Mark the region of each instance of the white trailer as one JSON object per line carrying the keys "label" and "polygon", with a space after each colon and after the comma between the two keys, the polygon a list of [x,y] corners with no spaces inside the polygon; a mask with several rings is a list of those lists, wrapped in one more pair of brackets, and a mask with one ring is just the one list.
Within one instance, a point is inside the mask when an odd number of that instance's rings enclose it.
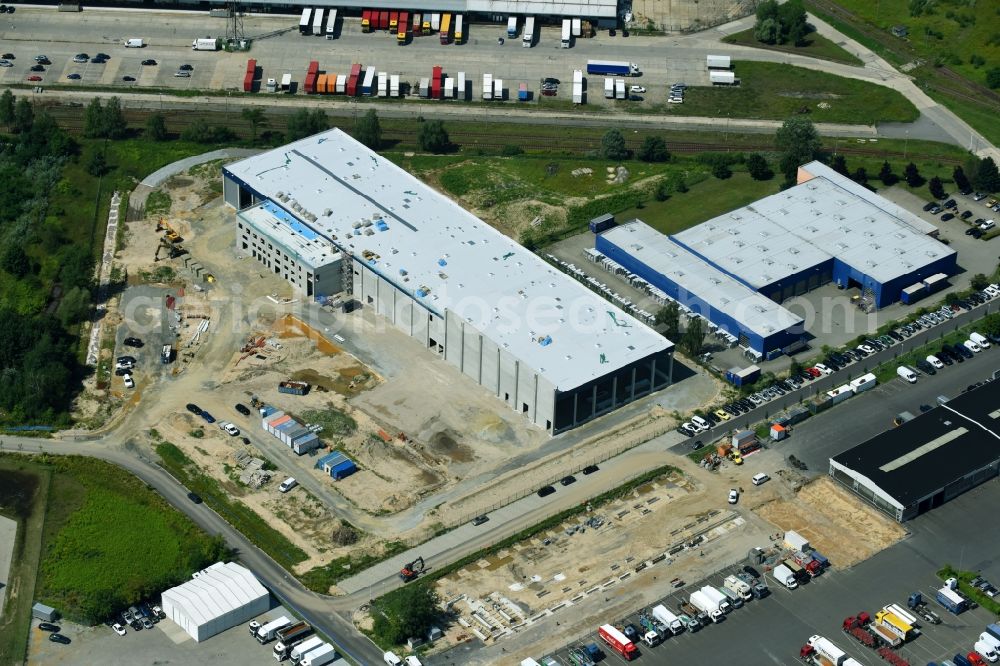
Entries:
{"label": "white trailer", "polygon": [[346,94],[346,87],[348,76],[347,74],[336,74],[335,90],[336,94]]}
{"label": "white trailer", "polygon": [[533,46],[535,22],[535,17],[529,15],[525,20],[522,38],[522,47],[529,47]]}
{"label": "white trailer", "polygon": [[325,12],[324,8],[315,8],[312,25],[312,34],[318,36],[324,34],[323,26],[324,22]]}
{"label": "white trailer", "polygon": [[440,25],[441,13],[431,13],[431,27],[433,31],[438,32],[440,29]]}
{"label": "white trailer", "polygon": [[463,101],[467,100],[467,86],[465,72],[458,72],[458,81],[457,86],[458,94],[458,98]]}
{"label": "white trailer", "polygon": [[390,97],[399,97],[400,93],[400,77],[397,73],[390,76]]}
{"label": "white trailer", "polygon": [[583,74],[581,70],[574,70],[573,81],[573,103],[578,104],[583,104]]}
{"label": "white trailer", "polygon": [[329,9],[329,13],[326,24],[325,33],[326,39],[331,40],[335,38],[335,30],[337,18],[337,9],[334,8]]}
{"label": "white trailer", "polygon": [[689,602],[696,608],[709,616],[714,623],[719,623],[724,619],[725,613],[720,609],[718,604],[711,600],[703,591],[699,590],[692,593],[689,598]]}
{"label": "white trailer", "polygon": [[291,92],[291,73],[286,73],[282,75],[280,87],[281,91],[287,93]]}
{"label": "white trailer", "polygon": [[456,14],[454,20],[454,44],[462,44],[464,40],[463,23],[463,14]]}
{"label": "white trailer", "polygon": [[626,87],[624,79],[618,78],[620,79],[615,79],[615,96],[617,100],[622,100],[626,99]]}
{"label": "white trailer", "polygon": [[255,637],[259,643],[264,644],[274,639],[278,630],[292,623],[285,615],[281,617],[259,627],[255,635]]}
{"label": "white trailer", "polygon": [[657,605],[650,610],[653,618],[666,625],[672,634],[676,635],[682,633],[684,629],[684,625],[677,616],[670,611],[663,605]]}
{"label": "white trailer", "polygon": [[495,79],[493,85],[494,85],[493,98],[496,101],[504,101],[504,96],[503,79]]}
{"label": "white trailer", "polygon": [[604,94],[605,98],[610,99],[614,99],[614,79],[610,77],[606,77],[604,80]]}
{"label": "white trailer", "polygon": [[517,16],[509,16],[507,24],[507,34],[509,38],[516,37],[517,33]]}
{"label": "white trailer", "polygon": [[301,666],[324,666],[337,659],[337,654],[334,647],[328,643],[324,644],[305,654],[300,662]]}
{"label": "white trailer", "polygon": [[709,72],[710,77],[709,80],[712,85],[735,85],[736,81],[735,74],[730,71],[718,71],[714,70]]}
{"label": "white trailer", "polygon": [[266,92],[273,93],[277,92],[277,80],[273,78],[268,78],[266,82]]}
{"label": "white trailer", "polygon": [[487,73],[483,75],[482,94],[482,100],[492,100],[493,90],[493,82],[492,75]]}
{"label": "white trailer", "polygon": [[304,655],[313,650],[325,644],[325,643],[319,636],[314,636],[292,648],[289,656],[293,664],[299,664]]}
{"label": "white trailer", "polygon": [[730,56],[711,55],[707,55],[707,69],[731,69],[731,60]]}
{"label": "white trailer", "polygon": [[219,50],[220,44],[218,39],[214,38],[200,38],[194,40],[192,43],[192,49],[200,51],[214,51]]}
{"label": "white trailer", "polygon": [[451,77],[444,77],[444,91],[443,95],[445,99],[450,99],[454,98],[455,90],[455,80]]}
{"label": "white trailer", "polygon": [[570,48],[571,44],[571,19],[565,19],[562,21],[561,42],[561,48]]}
{"label": "white trailer", "polygon": [[807,642],[817,653],[837,666],[841,666],[847,657],[846,653],[830,641],[819,635],[814,635],[809,638]]}
{"label": "white trailer", "polygon": [[580,37],[582,29],[581,26],[581,18],[572,18],[572,37]]}
{"label": "white trailer", "polygon": [[309,33],[311,24],[312,9],[307,7],[302,10],[299,25],[300,34],[304,35]]}
{"label": "white trailer", "polygon": [[430,98],[430,81],[429,77],[421,77],[419,84],[419,96],[422,98]]}
{"label": "white trailer", "polygon": [[378,76],[378,97],[387,97],[388,93],[388,77],[386,72],[379,72],[377,76]]}
{"label": "white trailer", "polygon": [[901,607],[897,604],[889,604],[883,607],[883,610],[890,612],[905,621],[911,626],[915,627],[919,627],[919,623],[917,618],[909,612]]}

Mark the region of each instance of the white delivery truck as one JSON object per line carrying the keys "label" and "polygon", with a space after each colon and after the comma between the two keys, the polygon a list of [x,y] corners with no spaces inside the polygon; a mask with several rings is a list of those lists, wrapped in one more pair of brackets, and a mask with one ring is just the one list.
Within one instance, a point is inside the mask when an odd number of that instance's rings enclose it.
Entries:
{"label": "white delivery truck", "polygon": [[677,616],[670,611],[663,605],[657,605],[651,609],[651,615],[657,620],[667,626],[671,633],[675,635],[682,633],[684,629],[684,625]]}
{"label": "white delivery truck", "polygon": [[714,603],[703,591],[699,590],[692,593],[689,598],[690,604],[700,611],[708,615],[714,623],[719,623],[724,619],[725,613],[719,608],[718,604]]}
{"label": "white delivery truck", "polygon": [[324,666],[337,659],[337,654],[334,647],[327,643],[324,644],[305,654],[300,662],[300,666]]}
{"label": "white delivery truck", "polygon": [[710,78],[710,83],[713,85],[735,85],[736,81],[735,74],[730,71],[716,71],[714,70],[709,72]]}
{"label": "white delivery truck", "polygon": [[218,39],[214,38],[197,38],[192,43],[192,49],[200,51],[214,51],[219,50],[220,45]]}
{"label": "white delivery truck", "polygon": [[130,48],[144,48],[145,44],[144,40],[140,38],[129,38],[124,43],[125,47]]}
{"label": "white delivery truck", "polygon": [[699,590],[704,594],[717,606],[719,610],[725,613],[730,613],[733,609],[726,595],[714,587],[705,585]]}
{"label": "white delivery truck", "polygon": [[786,566],[782,564],[776,566],[772,572],[773,577],[780,583],[790,590],[795,589],[798,585],[798,584],[792,571]]}
{"label": "white delivery truck", "polygon": [[561,48],[570,48],[571,44],[571,19],[565,19],[562,21],[561,40]]}
{"label": "white delivery truck", "polygon": [[525,19],[525,22],[522,38],[522,46],[531,48],[533,45],[534,37],[535,19],[532,15]]}
{"label": "white delivery truck", "polygon": [[264,644],[274,639],[278,630],[292,623],[285,615],[279,618],[265,624],[258,628],[255,637],[260,644]]}
{"label": "white delivery truck", "polygon": [[581,70],[574,70],[573,79],[573,104],[583,104],[583,74]]}
{"label": "white delivery truck", "polygon": [[296,665],[300,663],[304,655],[322,645],[325,643],[319,636],[314,636],[301,643],[293,647],[289,655],[292,664]]}

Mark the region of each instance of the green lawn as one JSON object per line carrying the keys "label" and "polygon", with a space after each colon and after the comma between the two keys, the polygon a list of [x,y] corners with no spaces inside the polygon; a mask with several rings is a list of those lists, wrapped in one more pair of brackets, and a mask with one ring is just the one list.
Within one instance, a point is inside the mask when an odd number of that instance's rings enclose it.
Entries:
{"label": "green lawn", "polygon": [[[721,124],[726,117],[783,120],[808,109],[807,117],[816,122],[831,122],[865,124],[888,121],[912,122],[919,116],[918,111],[903,95],[889,88],[871,83],[798,67],[766,62],[735,61],[733,69],[741,82],[741,86],[689,87],[683,104],[664,106],[675,107],[666,110],[677,115],[717,117]],[[820,108],[821,103],[830,108]]]}
{"label": "green lawn", "polygon": [[809,35],[802,46],[797,46],[789,44],[782,45],[778,44],[770,45],[757,41],[753,35],[753,28],[726,36],[723,41],[728,43],[744,45],[764,49],[829,60],[846,64],[861,66],[865,63],[825,37],[814,32]]}
{"label": "green lawn", "polygon": [[753,181],[746,172],[735,172],[731,178],[723,180],[712,177],[690,186],[687,193],[674,193],[665,203],[649,199],[640,207],[629,208],[615,215],[620,220],[638,218],[665,234],[673,234],[779,191],[780,178],[776,177],[768,181]]}
{"label": "green lawn", "polygon": [[[25,662],[31,621],[31,607],[34,602],[37,574],[41,553],[42,536],[52,471],[25,458],[9,455],[0,455],[0,513],[18,523],[12,560],[6,587],[0,591],[0,596],[8,595],[0,623],[0,664],[19,664]],[[16,597],[9,596],[14,590],[18,591]]]}
{"label": "green lawn", "polygon": [[[995,145],[1000,144],[1000,124],[995,121],[1000,112],[1000,96],[985,87],[985,74],[990,68],[1000,66],[1000,35],[995,28],[998,16],[995,3],[983,7],[935,6],[931,13],[915,17],[910,15],[909,2],[902,0],[884,0],[874,3],[864,0],[806,0],[806,8],[847,36],[866,46],[895,66],[917,65],[908,71],[918,85],[937,101],[943,104],[971,125]],[[909,37],[905,39],[894,37],[889,31],[890,27],[899,23],[909,27]],[[972,63],[972,56],[981,56],[987,62],[979,67]]]}

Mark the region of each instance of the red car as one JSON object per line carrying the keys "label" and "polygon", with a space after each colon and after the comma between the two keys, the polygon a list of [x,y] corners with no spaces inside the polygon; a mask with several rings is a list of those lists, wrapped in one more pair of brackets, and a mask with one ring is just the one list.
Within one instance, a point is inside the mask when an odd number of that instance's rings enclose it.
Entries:
{"label": "red car", "polygon": [[27,77],[28,82],[29,81],[42,81],[42,77],[37,75],[32,75]]}
{"label": "red car", "polygon": [[820,377],[823,374],[819,370],[814,367],[810,367],[804,371],[814,378]]}
{"label": "red car", "polygon": [[967,661],[974,666],[988,666],[986,661],[977,651],[973,651],[967,654]]}

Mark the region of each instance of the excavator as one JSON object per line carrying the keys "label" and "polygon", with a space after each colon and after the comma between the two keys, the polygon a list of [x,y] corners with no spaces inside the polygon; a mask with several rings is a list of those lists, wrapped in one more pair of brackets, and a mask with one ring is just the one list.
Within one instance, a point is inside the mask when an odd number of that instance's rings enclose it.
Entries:
{"label": "excavator", "polygon": [[425,564],[422,557],[418,557],[417,559],[404,565],[399,574],[400,579],[404,582],[409,582],[417,578],[425,569]]}
{"label": "excavator", "polygon": [[165,236],[160,239],[154,255],[154,263],[159,261],[161,250],[166,250],[169,255],[169,258],[173,259],[188,253],[181,245],[170,242]]}

